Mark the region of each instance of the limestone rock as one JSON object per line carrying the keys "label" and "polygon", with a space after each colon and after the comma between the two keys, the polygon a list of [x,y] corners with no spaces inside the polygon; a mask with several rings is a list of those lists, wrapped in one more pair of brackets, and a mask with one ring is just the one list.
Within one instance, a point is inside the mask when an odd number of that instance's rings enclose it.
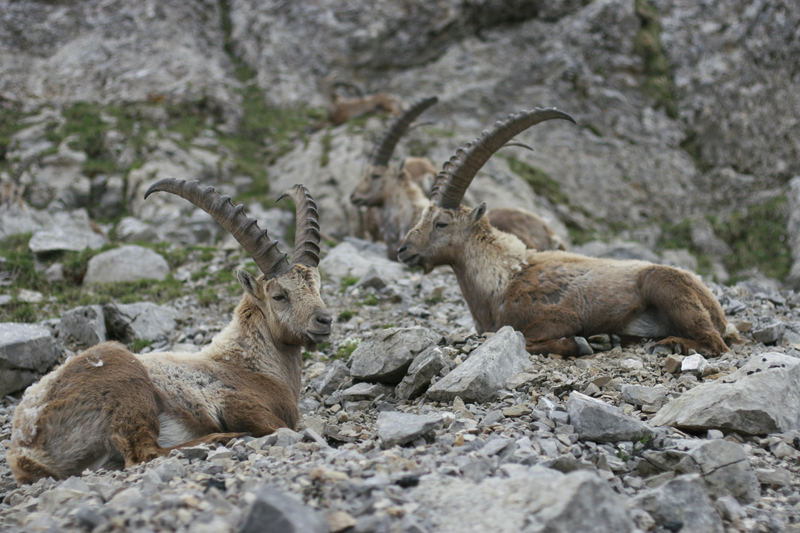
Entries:
{"label": "limestone rock", "polygon": [[509,326],[504,326],[485,342],[471,353],[469,358],[428,389],[427,398],[439,401],[449,401],[458,396],[467,401],[483,401],[493,398],[500,389],[504,387],[509,378],[531,366],[529,356],[525,348],[525,341],[523,335]]}
{"label": "limestone rock", "polygon": [[21,390],[36,380],[39,374],[43,373],[55,363],[61,354],[62,350],[47,328],[31,324],[7,323],[0,323],[0,384],[0,396]]}
{"label": "limestone rock", "polygon": [[164,338],[174,332],[176,325],[177,312],[169,308],[148,302],[141,302],[129,304],[107,304],[102,308],[105,315],[109,338],[117,339],[127,343],[137,339],[152,341]]}
{"label": "limestone rock", "polygon": [[122,282],[144,280],[164,280],[169,273],[169,265],[161,255],[149,249],[134,245],[127,245],[101,253],[89,259],[86,275],[83,280],[84,284]]}
{"label": "limestone rock", "polygon": [[756,435],[787,431],[800,428],[800,412],[795,407],[800,404],[800,359],[774,352],[752,355],[744,366],[720,381],[700,384],[672,400],[659,410],[651,421],[652,425],[668,425],[694,431],[718,429]]}
{"label": "limestone rock", "polygon": [[76,344],[81,348],[86,348],[107,340],[105,320],[102,306],[98,305],[79,307],[66,312],[62,317],[58,325],[59,335],[65,340]]}
{"label": "limestone rock", "polygon": [[648,512],[655,520],[657,525],[665,529],[671,529],[680,523],[685,531],[702,531],[712,533],[722,533],[724,529],[720,518],[711,502],[704,483],[698,474],[687,474],[676,477],[660,487],[648,490],[635,497],[632,503]]}
{"label": "limestone rock", "polygon": [[384,411],[379,414],[377,423],[378,427],[378,436],[384,448],[408,443],[431,432],[442,425],[442,420],[440,416],[417,415],[395,411]]}
{"label": "limestone rock", "polygon": [[581,439],[600,442],[635,441],[652,434],[653,430],[648,425],[633,417],[624,414],[619,408],[583,394],[573,391],[569,396],[567,406],[570,422]]}
{"label": "limestone rock", "polygon": [[336,278],[353,277],[360,279],[372,269],[379,271],[384,281],[399,279],[405,275],[403,266],[384,257],[358,253],[354,245],[349,242],[343,242],[330,250],[320,263],[319,268],[321,272]]}
{"label": "limestone rock", "polygon": [[397,384],[402,379],[414,358],[423,350],[440,340],[441,336],[431,330],[420,327],[412,328],[393,328],[380,331],[376,337],[362,342],[352,354],[350,372],[353,378],[357,380],[376,381],[391,384]]}
{"label": "limestone rock", "polygon": [[313,509],[307,506],[295,496],[273,487],[265,485],[256,490],[255,499],[245,513],[243,522],[237,531],[241,533],[328,533],[328,525],[324,518]]}
{"label": "limestone rock", "polygon": [[430,383],[432,378],[443,368],[445,364],[444,356],[441,349],[437,346],[431,346],[416,356],[409,367],[406,375],[396,387],[395,392],[399,399],[411,399],[423,393]]}

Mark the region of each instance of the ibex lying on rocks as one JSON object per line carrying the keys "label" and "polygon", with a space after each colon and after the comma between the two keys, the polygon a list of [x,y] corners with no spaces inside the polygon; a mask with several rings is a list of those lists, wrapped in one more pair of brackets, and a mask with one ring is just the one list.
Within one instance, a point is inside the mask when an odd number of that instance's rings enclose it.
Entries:
{"label": "ibex lying on rocks", "polygon": [[401,103],[394,97],[385,93],[377,93],[368,95],[350,98],[344,98],[337,95],[333,95],[331,108],[329,112],[329,120],[334,125],[338,125],[350,120],[381,109],[394,115],[400,114],[401,110]]}
{"label": "ibex lying on rocks", "polygon": [[301,384],[301,348],[328,338],[332,320],[320,296],[318,215],[313,200],[303,186],[295,186],[291,193],[296,205],[297,227],[294,251],[290,261],[253,219],[246,216],[242,205],[234,206],[228,197],[194,182],[166,179],[151,186],[144,197],[158,190],[176,194],[208,212],[224,228],[231,233],[254,259],[262,274],[256,278],[242,269],[236,275],[245,292],[230,323],[202,351],[195,353],[173,352],[134,354],[117,342],[104,342],[66,361],[26,391],[14,415],[8,461],[17,482],[26,483],[47,476],[62,478],[103,466],[128,466],[167,454],[171,449],[206,442],[221,442],[246,434],[261,436],[281,427],[294,428],[299,416],[297,406]]}
{"label": "ibex lying on rocks", "polygon": [[[367,207],[367,227],[377,226],[378,230],[372,233],[372,238],[386,242],[388,258],[397,260],[397,248],[400,241],[417,220],[429,201],[422,185],[423,178],[429,174],[436,175],[436,169],[427,158],[406,158],[400,167],[389,166],[389,162],[396,145],[413,121],[423,112],[438,101],[437,96],[419,100],[394,121],[374,148],[367,167],[350,198],[354,205]],[[488,211],[489,222],[498,229],[517,235],[527,247],[541,250],[565,248],[563,244],[541,217],[525,210],[510,208],[495,208]]]}
{"label": "ibex lying on rocks", "polygon": [[[584,337],[604,333],[641,337],[665,337],[659,344],[716,355],[729,349],[723,340],[727,323],[720,305],[696,276],[684,270],[640,261],[593,258],[559,251],[536,252],[528,249],[514,236],[499,232],[487,222],[485,203],[472,210],[460,205],[465,192],[477,172],[493,153],[516,134],[537,123],[552,119],[575,120],[557,109],[537,109],[512,115],[456,152],[437,177],[431,193],[431,204],[405,238],[398,251],[398,258],[410,265],[421,264],[427,272],[437,265],[446,264],[452,266],[479,332],[494,331],[507,324],[524,333],[528,352],[585,355],[593,352]],[[738,341],[738,335],[732,330],[729,337]]]}

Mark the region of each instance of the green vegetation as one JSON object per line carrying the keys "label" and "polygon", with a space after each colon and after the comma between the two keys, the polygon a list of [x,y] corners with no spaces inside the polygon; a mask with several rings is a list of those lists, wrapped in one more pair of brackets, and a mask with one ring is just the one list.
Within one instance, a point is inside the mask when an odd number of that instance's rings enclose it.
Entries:
{"label": "green vegetation", "polygon": [[26,126],[21,121],[27,115],[19,109],[15,107],[0,107],[0,170],[3,170],[7,165],[6,156],[11,137]]}
{"label": "green vegetation", "polygon": [[559,183],[542,170],[529,164],[510,156],[500,154],[500,156],[506,159],[510,170],[519,176],[527,182],[537,195],[545,197],[554,205],[569,205],[569,199],[561,190]]}
{"label": "green vegetation", "polygon": [[378,305],[379,301],[378,297],[374,294],[370,293],[365,296],[362,300],[359,305],[375,306]]}
{"label": "green vegetation", "polygon": [[349,358],[352,353],[359,345],[359,341],[355,340],[347,341],[341,344],[333,355],[330,356],[331,359],[340,359],[345,360]]}
{"label": "green vegetation", "polygon": [[[786,227],[788,214],[788,204],[785,196],[777,196],[760,204],[755,204],[744,210],[737,211],[725,217],[708,217],[716,236],[725,242],[733,252],[722,259],[725,267],[732,275],[730,282],[737,281],[736,273],[752,268],[756,268],[765,275],[778,279],[784,279],[789,272],[792,262]],[[708,253],[693,244],[691,237],[692,219],[685,219],[673,224],[663,226],[659,246],[670,249],[685,248],[695,255],[698,261],[698,269],[701,274],[710,274],[712,262]]]}
{"label": "green vegetation", "polygon": [[634,39],[634,52],[643,58],[645,79],[643,89],[645,94],[655,100],[658,106],[662,108],[672,118],[677,118],[678,114],[677,103],[673,81],[669,69],[669,63],[663,48],[661,37],[662,30],[658,10],[651,0],[635,0],[635,7],[641,26]]}
{"label": "green vegetation", "polygon": [[342,293],[349,287],[355,285],[359,281],[359,277],[346,276],[341,279],[340,286]]}
{"label": "green vegetation", "polygon": [[348,310],[344,310],[339,313],[337,320],[339,322],[346,322],[350,320],[356,314],[354,311]]}
{"label": "green vegetation", "polygon": [[137,338],[132,341],[128,346],[129,350],[135,353],[140,353],[143,349],[152,345],[154,341],[142,339]]}

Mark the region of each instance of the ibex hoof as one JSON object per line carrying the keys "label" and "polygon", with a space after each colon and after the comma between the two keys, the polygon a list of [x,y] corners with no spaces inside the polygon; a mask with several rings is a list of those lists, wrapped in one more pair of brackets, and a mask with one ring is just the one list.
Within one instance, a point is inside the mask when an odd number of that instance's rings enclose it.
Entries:
{"label": "ibex hoof", "polygon": [[594,354],[592,347],[586,338],[579,336],[573,337],[577,347],[577,356],[583,356],[590,355]]}
{"label": "ibex hoof", "polygon": [[607,334],[596,334],[598,335],[593,335],[588,338],[588,342],[592,349],[596,351],[606,351],[611,350],[614,346],[611,336]]}

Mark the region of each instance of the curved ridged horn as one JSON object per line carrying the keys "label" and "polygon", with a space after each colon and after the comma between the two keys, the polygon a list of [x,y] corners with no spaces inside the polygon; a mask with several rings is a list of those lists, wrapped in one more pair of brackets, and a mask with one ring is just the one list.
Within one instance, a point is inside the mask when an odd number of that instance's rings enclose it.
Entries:
{"label": "curved ridged horn", "polygon": [[577,123],[570,115],[554,108],[546,109],[537,108],[532,110],[513,113],[504,120],[496,122],[491,130],[484,131],[476,140],[463,146],[457,150],[455,155],[450,159],[437,179],[437,186],[431,191],[431,199],[441,207],[453,209],[459,206],[467,189],[475,175],[491,156],[495,152],[505,145],[509,140],[522,131],[538,123],[553,119],[562,119]]}
{"label": "curved ridged horn", "polygon": [[370,159],[371,164],[375,166],[387,166],[395,147],[399,140],[405,133],[408,129],[411,123],[423,112],[428,108],[438,102],[438,97],[433,96],[421,99],[414,103],[400,116],[394,120],[379,142],[376,144]]}
{"label": "curved ridged horn", "polygon": [[294,249],[291,259],[292,264],[302,264],[313,267],[318,267],[320,250],[319,244],[320,238],[319,216],[316,204],[306,187],[298,183],[288,192],[277,198],[276,203],[285,197],[291,196],[295,204],[296,225]]}
{"label": "curved ridged horn", "polygon": [[220,194],[211,186],[203,187],[196,181],[188,181],[180,179],[168,178],[159,181],[149,187],[144,196],[146,198],[154,192],[160,191],[167,192],[180,196],[206,212],[238,241],[253,259],[263,274],[269,278],[275,277],[288,271],[290,267],[286,254],[280,251],[277,241],[269,238],[267,230],[261,230],[255,219],[246,216],[243,204],[234,206],[229,196]]}

